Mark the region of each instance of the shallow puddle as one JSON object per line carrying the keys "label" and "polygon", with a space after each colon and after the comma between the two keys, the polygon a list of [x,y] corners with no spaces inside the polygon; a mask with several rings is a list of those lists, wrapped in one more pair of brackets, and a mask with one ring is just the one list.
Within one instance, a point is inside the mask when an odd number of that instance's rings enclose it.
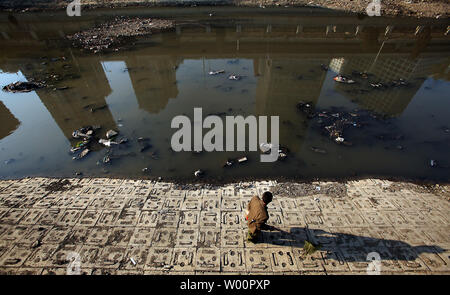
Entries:
{"label": "shallow puddle", "polygon": [[[227,15],[219,10],[214,17],[185,15],[172,17],[177,23],[177,30],[138,40],[132,50],[103,54],[86,53],[72,47],[61,37],[88,27],[110,16],[105,11],[102,16],[88,15],[79,19],[41,14],[19,17],[13,22],[5,15],[0,16],[0,86],[33,78],[47,81],[48,87],[27,93],[0,92],[0,177],[49,176],[69,177],[81,172],[83,176],[128,177],[162,177],[166,179],[195,180],[194,171],[202,169],[206,180],[228,181],[252,178],[340,178],[360,176],[378,176],[449,181],[450,169],[450,85],[449,81],[450,41],[444,22],[359,18],[352,16],[269,14],[247,16]],[[280,144],[289,150],[287,159],[273,163],[260,163],[260,152],[173,152],[170,139],[177,129],[170,128],[174,116],[185,115],[194,120],[194,108],[202,108],[203,118],[212,114],[220,116],[280,116]],[[110,128],[119,132],[118,138],[127,138],[129,142],[109,148],[96,144],[89,145],[90,152],[84,159],[74,160],[70,149],[81,140],[72,138],[73,131],[85,126],[102,126],[95,134],[103,139]],[[349,117],[341,135],[349,145],[338,143],[325,128],[339,117]],[[223,168],[225,161],[247,156],[248,162]],[[339,83],[332,79],[338,75],[346,75],[357,83],[351,84]],[[301,100],[312,106],[307,110],[296,107]],[[150,9],[147,15],[164,16],[166,10],[152,13]],[[227,79],[231,73],[242,77],[237,81]],[[220,70],[225,72],[213,76],[208,72]]]}

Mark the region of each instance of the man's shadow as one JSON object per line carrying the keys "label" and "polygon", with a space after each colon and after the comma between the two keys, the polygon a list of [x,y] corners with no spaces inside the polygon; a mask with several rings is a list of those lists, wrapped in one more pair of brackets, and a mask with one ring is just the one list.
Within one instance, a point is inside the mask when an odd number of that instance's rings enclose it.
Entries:
{"label": "man's shadow", "polygon": [[373,254],[369,255],[370,253],[377,252],[375,259],[382,260],[409,261],[414,261],[421,253],[442,253],[446,250],[436,245],[425,245],[413,246],[405,242],[397,240],[382,239],[365,236],[361,236],[345,233],[333,232],[333,233],[318,229],[312,229],[300,227],[291,227],[289,232],[281,230],[275,227],[269,226],[262,231],[260,242],[276,246],[289,246],[294,248],[300,248],[307,252],[305,245],[306,241],[313,244],[314,248],[319,251],[324,258],[331,257],[343,257],[354,262],[368,261],[370,259],[374,259]]}

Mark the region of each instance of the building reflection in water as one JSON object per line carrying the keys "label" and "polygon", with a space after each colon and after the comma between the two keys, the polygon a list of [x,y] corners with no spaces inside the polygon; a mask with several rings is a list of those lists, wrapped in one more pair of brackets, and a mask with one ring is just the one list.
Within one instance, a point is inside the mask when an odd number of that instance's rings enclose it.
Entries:
{"label": "building reflection in water", "polygon": [[1,101],[0,102],[0,140],[6,137],[11,134],[19,127],[20,123],[19,121]]}

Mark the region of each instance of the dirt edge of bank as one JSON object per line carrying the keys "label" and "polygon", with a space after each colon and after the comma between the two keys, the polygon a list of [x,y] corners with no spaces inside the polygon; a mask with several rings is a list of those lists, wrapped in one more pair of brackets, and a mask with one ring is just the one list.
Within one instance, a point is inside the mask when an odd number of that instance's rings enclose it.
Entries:
{"label": "dirt edge of bank", "polygon": [[[338,0],[274,0],[238,0],[216,1],[161,1],[149,2],[142,0],[133,1],[113,0],[108,3],[98,3],[98,1],[82,1],[83,5],[83,9],[116,8],[135,7],[194,7],[198,6],[207,7],[225,6],[255,8],[292,7],[324,8],[338,11],[362,14],[367,15],[366,9],[371,1],[369,0],[342,1]],[[409,17],[446,18],[450,17],[450,3],[442,0],[413,0],[409,1],[389,0],[383,0],[381,3],[381,15],[393,17],[396,16]],[[0,11],[13,12],[33,12],[55,10],[62,10],[66,8],[69,1],[60,0],[52,1],[48,0],[49,3],[33,4],[23,1],[19,4],[9,1],[4,2],[0,4]]]}

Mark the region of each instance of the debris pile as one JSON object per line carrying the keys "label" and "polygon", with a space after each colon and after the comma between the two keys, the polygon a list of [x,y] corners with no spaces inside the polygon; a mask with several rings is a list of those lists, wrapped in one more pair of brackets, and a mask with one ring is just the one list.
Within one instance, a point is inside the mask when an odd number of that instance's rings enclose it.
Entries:
{"label": "debris pile", "polygon": [[31,81],[27,82],[17,81],[19,82],[12,83],[7,85],[3,87],[3,91],[15,93],[19,92],[21,93],[25,93],[33,91],[42,88],[46,87],[45,83],[41,82],[35,82]]}
{"label": "debris pile", "polygon": [[135,37],[143,36],[175,28],[173,21],[160,19],[144,18],[137,17],[133,18],[125,17],[117,17],[113,20],[105,23],[93,28],[67,36],[68,39],[73,42],[73,45],[95,53],[98,53],[108,51],[118,51],[121,46],[130,41]]}

